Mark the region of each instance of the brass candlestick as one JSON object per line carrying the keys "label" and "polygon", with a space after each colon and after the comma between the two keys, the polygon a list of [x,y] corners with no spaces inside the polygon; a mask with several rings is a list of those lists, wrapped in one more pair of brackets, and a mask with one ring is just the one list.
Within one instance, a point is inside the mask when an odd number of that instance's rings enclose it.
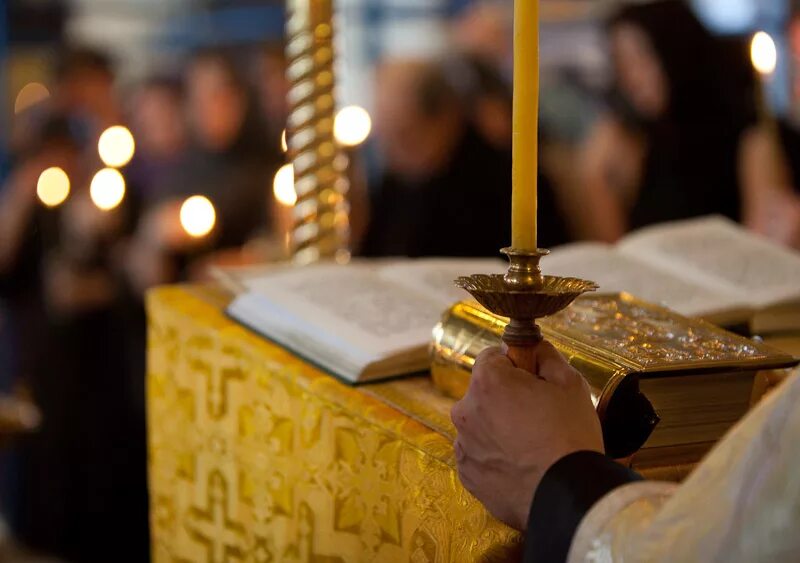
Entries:
{"label": "brass candlestick", "polygon": [[575,278],[543,276],[540,265],[541,259],[549,254],[548,250],[526,251],[506,247],[501,252],[509,257],[510,265],[506,275],[494,275],[478,274],[457,279],[456,285],[468,291],[478,302],[492,313],[511,319],[502,337],[508,348],[508,357],[519,367],[535,373],[534,350],[542,340],[542,334],[536,320],[550,316],[566,308],[582,294],[599,289],[596,283]]}

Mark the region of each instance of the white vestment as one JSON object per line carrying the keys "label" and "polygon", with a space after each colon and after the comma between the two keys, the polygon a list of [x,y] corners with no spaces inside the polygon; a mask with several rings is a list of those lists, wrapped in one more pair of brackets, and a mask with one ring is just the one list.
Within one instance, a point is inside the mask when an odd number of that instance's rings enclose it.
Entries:
{"label": "white vestment", "polygon": [[586,562],[701,562],[750,563],[800,562],[800,373],[795,373],[731,430],[683,484],[639,482],[626,485],[610,493],[595,505],[583,520],[572,542],[569,563]]}

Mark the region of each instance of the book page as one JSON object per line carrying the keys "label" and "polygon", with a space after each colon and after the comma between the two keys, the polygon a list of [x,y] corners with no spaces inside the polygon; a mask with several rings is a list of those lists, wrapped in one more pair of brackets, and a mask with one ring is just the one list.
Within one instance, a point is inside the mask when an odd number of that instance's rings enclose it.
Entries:
{"label": "book page", "polygon": [[644,300],[665,306],[687,316],[709,316],[720,312],[745,307],[735,291],[713,290],[672,275],[669,271],[650,265],[635,258],[620,253],[610,246],[593,243],[578,243],[557,248],[550,257],[543,259],[542,268],[545,274],[581,278],[599,283],[601,293],[627,292]]}
{"label": "book page", "polygon": [[[279,307],[284,316],[290,316],[295,319],[292,325],[298,331],[308,335],[308,339],[350,349],[351,354],[359,354],[358,361],[365,363],[377,360],[391,353],[424,344],[429,340],[431,331],[440,318],[443,309],[436,300],[378,276],[376,266],[345,266],[325,265],[299,268],[248,281],[249,290],[269,302],[273,308]],[[256,327],[268,334],[270,327]]]}
{"label": "book page", "polygon": [[440,312],[458,301],[471,299],[470,295],[464,290],[456,287],[455,280],[460,277],[476,274],[503,274],[507,271],[508,263],[500,259],[426,259],[400,262],[381,267],[379,271],[381,278],[393,282],[435,299],[440,305]]}
{"label": "book page", "polygon": [[721,217],[703,218],[647,228],[631,235],[617,246],[620,251],[641,260],[667,269],[675,275],[730,291],[737,291],[752,307],[761,308],[782,302],[800,299],[800,254],[779,246],[759,236],[750,233],[733,222]]}
{"label": "book page", "polygon": [[[209,274],[212,279],[236,295],[248,291],[262,283],[265,278],[269,278],[279,273],[294,273],[299,272],[301,267],[290,261],[282,261],[252,265],[238,266],[210,267]],[[383,264],[395,264],[398,259],[369,259],[355,258],[346,264],[346,268],[369,270],[375,270]],[[333,268],[337,269],[345,266],[333,263],[307,265],[303,268]]]}

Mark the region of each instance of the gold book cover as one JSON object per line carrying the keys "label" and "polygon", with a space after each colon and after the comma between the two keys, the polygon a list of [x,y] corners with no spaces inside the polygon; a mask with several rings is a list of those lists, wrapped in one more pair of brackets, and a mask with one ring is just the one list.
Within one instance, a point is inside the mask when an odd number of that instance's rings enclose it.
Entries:
{"label": "gold book cover", "polygon": [[[607,451],[612,457],[622,458],[637,454],[637,461],[646,463],[648,458],[660,462],[690,463],[704,454],[749,408],[755,375],[760,371],[788,368],[797,365],[798,360],[761,343],[738,336],[701,320],[689,319],[662,307],[622,294],[585,296],[561,313],[541,321],[542,332],[587,379],[602,422]],[[431,348],[433,381],[439,389],[453,398],[460,398],[466,391],[475,357],[486,347],[498,345],[507,320],[492,314],[474,302],[461,302],[450,308],[435,329]]]}

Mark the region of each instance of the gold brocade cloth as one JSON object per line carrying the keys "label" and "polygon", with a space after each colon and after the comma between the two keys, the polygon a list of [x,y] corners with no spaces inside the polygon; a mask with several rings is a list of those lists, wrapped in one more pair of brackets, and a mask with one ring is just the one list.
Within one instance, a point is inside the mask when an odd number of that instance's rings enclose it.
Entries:
{"label": "gold brocade cloth", "polygon": [[[181,562],[406,562],[506,561],[519,551],[519,535],[497,521],[461,486],[456,471],[445,401],[426,378],[352,389],[317,370],[276,345],[247,331],[224,316],[223,303],[210,291],[192,287],[166,287],[149,294],[148,407],[150,512],[154,563]],[[397,411],[390,403],[419,412],[414,417]]]}

